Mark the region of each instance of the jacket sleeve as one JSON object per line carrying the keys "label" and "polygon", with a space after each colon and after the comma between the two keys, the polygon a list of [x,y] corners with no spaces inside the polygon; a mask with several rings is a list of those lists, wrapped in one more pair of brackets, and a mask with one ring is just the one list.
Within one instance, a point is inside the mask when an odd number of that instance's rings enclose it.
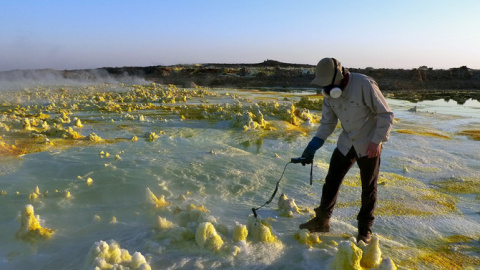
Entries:
{"label": "jacket sleeve", "polygon": [[379,144],[382,142],[388,141],[394,118],[394,115],[380,90],[377,84],[373,79],[369,78],[370,84],[364,88],[364,102],[371,110],[376,116],[377,120],[376,128],[372,140],[373,143]]}
{"label": "jacket sleeve", "polygon": [[338,122],[338,118],[331,108],[330,104],[328,100],[324,98],[322,108],[322,117],[320,122],[320,126],[318,127],[317,132],[315,136],[326,141],[327,138],[332,134],[336,127]]}

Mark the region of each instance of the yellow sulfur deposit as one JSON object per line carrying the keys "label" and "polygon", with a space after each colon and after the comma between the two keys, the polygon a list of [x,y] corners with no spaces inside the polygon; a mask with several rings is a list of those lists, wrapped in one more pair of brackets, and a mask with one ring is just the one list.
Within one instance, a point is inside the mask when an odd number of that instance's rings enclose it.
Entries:
{"label": "yellow sulfur deposit", "polygon": [[37,217],[36,218],[34,214],[34,210],[33,206],[29,204],[30,205],[26,205],[21,214],[21,224],[19,229],[16,234],[16,238],[24,240],[30,242],[35,242],[40,239],[50,239],[54,231],[50,229],[41,227]]}
{"label": "yellow sulfur deposit", "polygon": [[262,217],[255,218],[252,214],[248,219],[248,223],[247,227],[249,234],[254,241],[270,243],[279,241],[274,237],[271,230],[271,227],[267,220],[260,218]]}
{"label": "yellow sulfur deposit", "polygon": [[157,220],[157,227],[162,230],[164,230],[169,229],[173,227],[173,223],[165,218],[159,216]]}
{"label": "yellow sulfur deposit", "polygon": [[451,139],[451,137],[447,135],[439,133],[441,132],[439,131],[433,131],[423,130],[425,131],[419,130],[413,130],[401,129],[397,129],[399,130],[395,130],[395,132],[404,134],[408,134],[422,136],[426,136],[439,138],[444,139]]}
{"label": "yellow sulfur deposit", "polygon": [[158,135],[154,132],[147,132],[145,135],[146,140],[149,141],[155,141],[158,137],[159,139],[159,135]]}
{"label": "yellow sulfur deposit", "polygon": [[89,134],[86,138],[88,140],[94,142],[101,142],[102,140],[102,138],[97,135],[93,132]]}
{"label": "yellow sulfur deposit", "polygon": [[[215,218],[206,214],[207,210],[202,207],[200,208],[204,210],[200,210],[192,204],[191,204],[186,207],[188,209],[184,210],[177,206],[177,207],[171,212],[177,216],[177,224],[181,227],[175,227],[173,231],[167,237],[170,239],[175,238],[174,241],[179,241],[183,239],[191,238],[195,238],[195,230],[192,230],[192,228],[196,228],[200,223],[208,222],[215,226],[216,231],[224,236],[228,235],[228,227],[222,224],[218,224]],[[159,237],[164,238],[165,234],[160,234]],[[193,235],[193,237],[190,236]]]}
{"label": "yellow sulfur deposit", "polygon": [[149,264],[147,262],[144,256],[139,252],[135,252],[129,265],[131,269],[146,270],[151,270],[151,268]]}
{"label": "yellow sulfur deposit", "polygon": [[78,133],[79,132],[74,131],[72,127],[68,127],[64,134],[61,136],[67,139],[81,139],[86,138]]}
{"label": "yellow sulfur deposit", "polygon": [[384,258],[381,263],[377,268],[374,269],[378,270],[397,270],[397,268],[394,262],[389,258]]}
{"label": "yellow sulfur deposit", "polygon": [[295,201],[292,197],[292,199],[287,198],[287,196],[283,193],[282,193],[279,199],[278,203],[278,207],[280,212],[280,216],[291,217],[293,216],[293,213],[300,213],[298,208],[296,204],[295,205]]}
{"label": "yellow sulfur deposit", "polygon": [[82,128],[83,126],[83,124],[82,124],[80,119],[76,118],[74,119],[75,123],[74,121],[76,127]]}
{"label": "yellow sulfur deposit", "polygon": [[472,178],[474,177],[466,178],[457,178],[453,177],[448,179],[442,180],[437,180],[430,182],[439,188],[443,192],[451,193],[456,194],[476,194],[480,193],[480,177]]}
{"label": "yellow sulfur deposit", "polygon": [[39,196],[39,195],[35,193],[31,193],[29,196],[29,200],[32,202],[34,202],[38,200]]}
{"label": "yellow sulfur deposit", "polygon": [[464,130],[457,134],[461,135],[465,135],[474,140],[480,141],[480,130],[476,129],[478,130]]}
{"label": "yellow sulfur deposit", "polygon": [[23,129],[26,130],[31,130],[32,128],[30,122],[28,118],[25,118],[23,124]]}
{"label": "yellow sulfur deposit", "polygon": [[0,154],[7,155],[21,155],[26,153],[27,152],[25,149],[21,149],[14,145],[11,145],[3,141],[0,141]]}
{"label": "yellow sulfur deposit", "polygon": [[333,261],[332,260],[331,269],[338,270],[362,270],[360,263],[362,256],[362,250],[356,246],[353,242],[347,241],[343,241],[339,243],[338,250]]}
{"label": "yellow sulfur deposit", "polygon": [[84,269],[125,269],[148,270],[152,268],[150,266],[143,255],[136,251],[132,257],[129,253],[127,249],[121,249],[120,245],[114,240],[110,240],[107,242],[103,241],[95,242],[93,246],[91,247],[85,263]]}
{"label": "yellow sulfur deposit", "polygon": [[233,230],[233,240],[234,242],[245,241],[248,235],[248,231],[246,226],[241,224],[236,224]]}
{"label": "yellow sulfur deposit", "polygon": [[30,194],[29,195],[29,200],[32,202],[36,202],[42,195],[39,190],[39,188],[40,187],[36,186],[34,192]]}
{"label": "yellow sulfur deposit", "polygon": [[196,210],[198,210],[202,212],[209,212],[209,210],[205,208],[205,206],[204,205],[196,206],[194,204],[190,204],[188,205],[187,206],[187,211]]}
{"label": "yellow sulfur deposit", "polygon": [[110,224],[117,224],[118,222],[116,217],[114,215],[111,219]]}
{"label": "yellow sulfur deposit", "polygon": [[204,222],[198,225],[195,235],[195,237],[196,243],[202,248],[204,248],[216,252],[220,250],[224,243],[222,239],[219,234],[218,235],[213,225],[209,222]]}
{"label": "yellow sulfur deposit", "polygon": [[160,195],[158,199],[149,188],[146,188],[146,200],[147,204],[149,204],[153,205],[157,208],[161,208],[166,206],[169,205],[169,202],[165,201],[165,197],[164,195]]}
{"label": "yellow sulfur deposit", "polygon": [[[434,215],[451,212],[456,210],[457,199],[452,196],[428,187],[423,183],[416,179],[392,173],[381,173],[378,182],[382,189],[386,186],[385,191],[391,193],[388,195],[391,199],[382,200],[378,205],[376,211],[376,215],[386,215],[390,216],[409,215],[421,216]],[[457,189],[456,193],[462,190],[470,192],[475,189],[475,186],[478,181],[474,179],[458,179],[452,178],[452,179],[433,181],[432,184],[439,187],[441,191],[452,192]],[[344,184],[353,187],[360,187],[359,175],[356,177],[346,177]],[[340,203],[339,206],[353,206],[360,205],[361,202],[359,200],[345,204]],[[403,194],[391,191],[391,188],[399,188],[410,192]]]}
{"label": "yellow sulfur deposit", "polygon": [[93,184],[93,182],[92,178],[88,177],[90,178],[87,178],[86,182],[87,186],[89,186]]}
{"label": "yellow sulfur deposit", "polygon": [[[26,93],[30,102],[42,100],[49,100],[48,105],[22,106],[25,104],[1,104],[11,108],[4,111],[0,119],[0,131],[10,132],[11,141],[0,141],[0,152],[15,155],[47,150],[56,147],[83,145],[84,142],[65,142],[57,139],[54,144],[50,143],[50,137],[65,139],[83,139],[95,143],[108,143],[112,140],[102,138],[92,132],[85,138],[73,129],[82,128],[83,124],[76,114],[85,111],[108,113],[107,117],[101,116],[104,121],[108,118],[114,124],[119,120],[113,121],[113,114],[118,114],[120,121],[129,120],[138,120],[142,122],[149,122],[150,117],[144,114],[132,115],[126,112],[149,110],[157,110],[163,115],[176,115],[185,120],[197,120],[220,121],[230,120],[232,126],[251,131],[275,132],[285,125],[279,123],[287,124],[287,131],[297,131],[304,132],[309,131],[300,125],[305,124],[309,127],[319,121],[319,116],[308,110],[319,110],[321,106],[321,101],[318,96],[313,96],[313,100],[304,97],[297,103],[287,99],[279,102],[277,96],[269,101],[261,101],[257,102],[226,93],[223,97],[234,99],[233,103],[227,102],[223,104],[209,104],[205,97],[221,98],[222,94],[207,91],[203,89],[186,90],[177,88],[173,86],[132,85],[132,90],[125,92],[109,91],[110,85],[99,86],[80,87],[72,91],[66,90],[60,94],[47,88],[38,87],[35,91]],[[24,134],[45,135],[44,144],[40,147],[31,147],[37,142],[31,137]],[[179,104],[195,99],[201,99],[201,104]],[[152,133],[147,136],[147,140],[154,140],[159,134]],[[94,128],[101,120],[89,120]],[[94,91],[96,87],[101,87],[100,92]],[[174,106],[166,106],[157,104],[169,104]],[[47,120],[53,121],[49,126]]]}
{"label": "yellow sulfur deposit", "polygon": [[379,247],[379,240],[377,236],[372,234],[372,238],[370,243],[363,248],[362,247],[363,253],[362,258],[360,262],[361,266],[367,268],[374,268],[378,266],[382,260],[382,256],[381,258],[382,253]]}
{"label": "yellow sulfur deposit", "polygon": [[319,237],[318,234],[312,234],[307,230],[309,229],[305,229],[301,230],[294,235],[294,237],[298,242],[302,244],[306,244],[310,246],[310,247],[314,245],[314,244],[318,244],[322,242]]}

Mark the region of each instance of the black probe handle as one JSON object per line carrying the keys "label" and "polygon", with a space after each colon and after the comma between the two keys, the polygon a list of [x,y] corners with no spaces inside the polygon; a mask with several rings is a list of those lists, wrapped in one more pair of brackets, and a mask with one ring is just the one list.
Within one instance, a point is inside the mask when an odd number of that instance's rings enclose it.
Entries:
{"label": "black probe handle", "polygon": [[291,158],[291,163],[297,163],[308,162],[308,159],[304,157],[299,157],[297,158]]}
{"label": "black probe handle", "polygon": [[291,158],[291,163],[296,163],[311,164],[310,179],[310,185],[314,184],[313,183],[313,161],[312,159],[308,159],[304,157],[299,157],[297,158]]}

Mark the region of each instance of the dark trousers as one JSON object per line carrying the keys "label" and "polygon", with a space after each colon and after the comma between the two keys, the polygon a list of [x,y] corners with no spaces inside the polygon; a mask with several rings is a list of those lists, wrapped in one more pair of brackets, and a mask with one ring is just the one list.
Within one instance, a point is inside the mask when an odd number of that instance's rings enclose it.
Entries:
{"label": "dark trousers", "polygon": [[345,157],[336,147],[332,155],[328,172],[323,187],[320,205],[315,211],[317,215],[322,215],[330,218],[332,214],[338,196],[339,190],[345,176],[356,161],[360,169],[360,173],[362,185],[361,206],[359,213],[357,217],[359,229],[370,230],[374,222],[374,211],[376,206],[377,196],[377,185],[380,163],[380,156],[373,158],[364,157],[358,158],[355,150],[353,146]]}

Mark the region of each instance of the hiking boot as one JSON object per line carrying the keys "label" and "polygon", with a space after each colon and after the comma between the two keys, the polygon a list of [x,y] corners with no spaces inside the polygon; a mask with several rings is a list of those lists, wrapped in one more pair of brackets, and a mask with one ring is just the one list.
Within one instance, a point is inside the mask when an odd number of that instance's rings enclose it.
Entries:
{"label": "hiking boot", "polygon": [[357,243],[361,241],[362,241],[366,244],[367,244],[371,241],[371,237],[372,233],[370,229],[360,229],[358,230]]}
{"label": "hiking boot", "polygon": [[311,232],[309,233],[320,232],[329,232],[330,227],[329,220],[328,218],[323,218],[319,216],[317,216],[304,223],[299,225],[299,229],[307,229]]}

